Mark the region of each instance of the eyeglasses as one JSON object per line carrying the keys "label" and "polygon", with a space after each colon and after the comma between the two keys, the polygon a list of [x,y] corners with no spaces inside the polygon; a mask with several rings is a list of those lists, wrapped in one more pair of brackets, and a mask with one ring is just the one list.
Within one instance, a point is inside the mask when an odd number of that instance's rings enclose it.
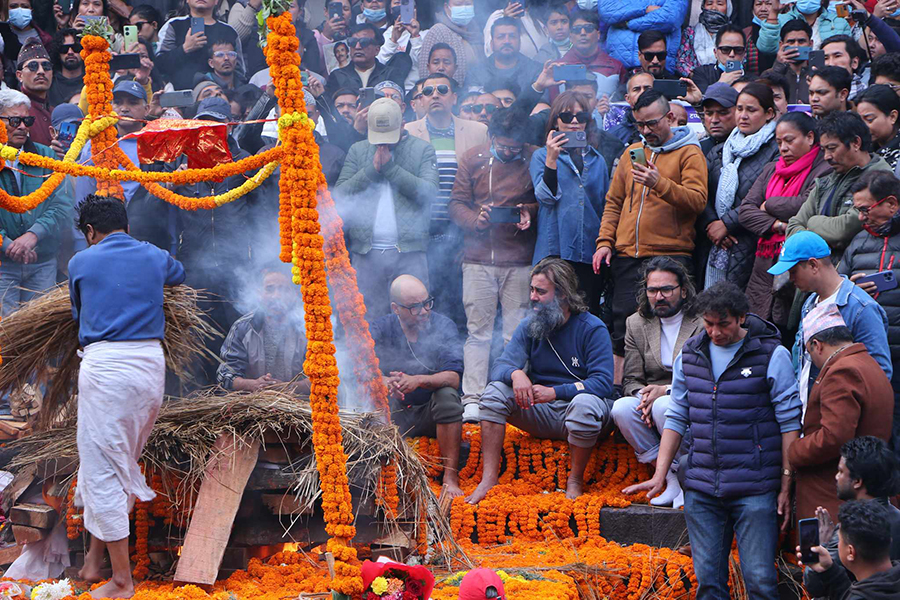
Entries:
{"label": "eyeglasses", "polygon": [[237,56],[237,51],[213,51],[213,57],[217,59],[228,58],[234,60]]}
{"label": "eyeglasses", "polygon": [[365,49],[371,46],[376,44],[375,39],[367,37],[351,37],[346,40],[347,44],[352,48],[358,46],[362,49]]}
{"label": "eyeglasses", "polygon": [[651,128],[655,127],[659,122],[663,120],[662,116],[661,118],[645,121],[635,121],[634,124],[637,129]]}
{"label": "eyeglasses", "polygon": [[722,54],[727,55],[744,55],[746,50],[744,46],[718,46],[717,48]]}
{"label": "eyeglasses", "polygon": [[423,94],[421,93],[416,93],[418,94],[414,94],[412,98],[413,101],[417,100],[423,97]]}
{"label": "eyeglasses", "polygon": [[60,45],[59,50],[59,54],[63,55],[67,54],[70,50],[75,52],[76,54],[82,52],[82,45],[77,42],[70,44],[64,44]]}
{"label": "eyeglasses", "polygon": [[424,301],[410,305],[405,305],[397,303],[397,305],[408,310],[413,315],[417,316],[421,315],[426,311],[431,311],[433,308],[435,300],[433,296],[431,296]]}
{"label": "eyeglasses", "polygon": [[16,116],[6,117],[0,116],[0,118],[8,122],[10,126],[14,129],[18,128],[23,122],[26,127],[30,127],[34,124],[35,120],[35,116],[28,116],[22,117]]}
{"label": "eyeglasses", "polygon": [[677,285],[675,286],[649,287],[646,288],[646,292],[648,296],[652,297],[661,294],[665,298],[670,297],[681,285]]}
{"label": "eyeglasses", "polygon": [[524,146],[508,146],[504,145],[494,142],[493,145],[496,150],[510,153],[511,154],[518,154],[522,152]]}
{"label": "eyeglasses", "polygon": [[857,211],[864,216],[868,217],[870,210],[889,199],[890,198],[894,198],[895,202],[897,199],[894,195],[889,195],[867,207],[857,207]]}
{"label": "eyeglasses", "polygon": [[432,96],[436,90],[439,95],[445,96],[450,93],[450,87],[445,84],[440,84],[436,86],[427,86],[422,88],[422,94],[427,97]]}
{"label": "eyeglasses", "polygon": [[574,119],[579,123],[584,124],[588,123],[590,119],[590,113],[586,111],[581,111],[574,113],[566,111],[559,113],[558,117],[563,123],[568,124],[572,123]]}
{"label": "eyeglasses", "polygon": [[32,72],[37,72],[41,70],[48,72],[52,71],[52,63],[48,61],[33,61],[26,63],[23,67],[28,70]]}
{"label": "eyeglasses", "polygon": [[461,107],[461,110],[465,112],[470,112],[478,114],[485,112],[489,115],[493,114],[498,108],[496,105],[488,104],[472,104]]}
{"label": "eyeglasses", "polygon": [[597,27],[592,24],[583,24],[579,25],[575,25],[571,26],[570,31],[577,34],[582,34],[580,33],[589,34],[597,31]]}
{"label": "eyeglasses", "polygon": [[659,62],[663,62],[667,59],[667,54],[666,50],[661,52],[642,52],[643,57],[647,62],[651,62],[655,59]]}

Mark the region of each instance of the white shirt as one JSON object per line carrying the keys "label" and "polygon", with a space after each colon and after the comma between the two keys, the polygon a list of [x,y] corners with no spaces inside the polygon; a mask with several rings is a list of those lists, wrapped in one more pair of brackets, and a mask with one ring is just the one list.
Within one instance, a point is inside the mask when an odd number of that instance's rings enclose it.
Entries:
{"label": "white shirt", "polygon": [[661,333],[660,339],[661,345],[661,364],[671,371],[674,359],[674,351],[682,323],[684,314],[682,310],[676,314],[670,317],[660,317]]}
{"label": "white shirt", "polygon": [[378,195],[379,200],[373,225],[372,248],[377,250],[396,249],[399,243],[399,239],[396,216],[391,187],[386,182],[368,191]]}
{"label": "white shirt", "polygon": [[[805,414],[808,402],[810,373],[811,373],[812,360],[805,347],[805,341],[801,339],[802,349],[802,363],[799,384],[799,390],[802,407],[801,424],[805,418]],[[838,289],[830,296],[824,299],[817,300],[816,305],[834,303],[841,286],[838,286]]]}

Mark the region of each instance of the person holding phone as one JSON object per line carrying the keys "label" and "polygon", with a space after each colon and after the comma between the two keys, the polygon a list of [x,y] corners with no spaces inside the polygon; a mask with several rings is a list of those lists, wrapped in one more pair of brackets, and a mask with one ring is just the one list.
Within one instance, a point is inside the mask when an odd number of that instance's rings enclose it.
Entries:
{"label": "person holding phone", "polygon": [[693,71],[690,78],[703,93],[713,83],[719,82],[732,85],[744,75],[744,62],[746,55],[746,38],[743,30],[735,25],[728,23],[719,28],[715,36],[714,63],[697,66]]}
{"label": "person holding phone", "polygon": [[692,78],[695,70],[702,65],[714,65],[717,59],[715,51],[718,44],[717,35],[720,29],[728,23],[733,11],[733,3],[729,0],[701,0],[699,20],[695,24],[685,27],[682,32],[676,58],[676,72],[686,77]]}
{"label": "person holding phone", "polygon": [[801,52],[808,57],[812,47],[813,30],[804,19],[793,19],[785,23],[780,32],[780,41],[776,58],[772,71],[788,79],[789,89],[788,103],[805,104],[809,102],[809,78],[812,72],[808,60],[801,59]]}
{"label": "person holding phone", "polygon": [[823,40],[835,35],[852,35],[851,25],[846,18],[838,16],[836,11],[828,0],[798,0],[784,5],[788,8],[785,12],[770,11],[760,28],[760,32],[757,44],[760,52],[772,54],[776,53],[778,49],[779,35],[781,27],[789,21],[796,19],[804,20],[813,29],[812,46],[817,48],[821,46]]}
{"label": "person holding phone", "polygon": [[[413,64],[417,63],[423,40],[423,36],[427,35],[428,29],[422,31],[418,19],[414,16],[409,23],[404,23],[401,4],[402,0],[391,0],[391,17],[395,20],[384,33],[384,42],[377,56],[378,61],[385,64],[398,52],[408,53]],[[402,82],[405,90],[411,89],[419,77],[416,69],[410,69],[405,82]],[[412,6],[415,15],[415,5],[414,0],[404,0]]]}

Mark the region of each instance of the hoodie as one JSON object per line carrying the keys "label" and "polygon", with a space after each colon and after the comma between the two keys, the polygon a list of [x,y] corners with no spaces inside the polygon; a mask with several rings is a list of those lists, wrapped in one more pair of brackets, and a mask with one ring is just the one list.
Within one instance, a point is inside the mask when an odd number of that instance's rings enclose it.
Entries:
{"label": "hoodie", "polygon": [[[660,147],[651,147],[639,142],[627,147],[618,164],[609,190],[598,237],[596,241],[597,247],[611,247],[619,254],[635,258],[659,255],[689,255],[694,249],[695,221],[705,208],[708,191],[707,163],[695,134],[687,127],[672,128],[673,137]],[[660,173],[660,178],[652,190],[634,181],[630,150],[643,149],[647,160],[655,165]]]}
{"label": "hoodie", "polygon": [[892,568],[847,586],[849,582],[842,569],[834,565],[820,575],[829,591],[827,598],[831,600],[900,600],[900,563],[894,561]]}

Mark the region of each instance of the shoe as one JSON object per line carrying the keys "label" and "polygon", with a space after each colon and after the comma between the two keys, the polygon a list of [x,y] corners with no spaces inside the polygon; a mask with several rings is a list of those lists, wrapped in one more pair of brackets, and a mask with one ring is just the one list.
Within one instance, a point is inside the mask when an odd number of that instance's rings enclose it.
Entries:
{"label": "shoe", "polygon": [[480,421],[479,416],[479,407],[478,403],[469,403],[464,406],[464,413],[462,419],[463,423],[477,423]]}

